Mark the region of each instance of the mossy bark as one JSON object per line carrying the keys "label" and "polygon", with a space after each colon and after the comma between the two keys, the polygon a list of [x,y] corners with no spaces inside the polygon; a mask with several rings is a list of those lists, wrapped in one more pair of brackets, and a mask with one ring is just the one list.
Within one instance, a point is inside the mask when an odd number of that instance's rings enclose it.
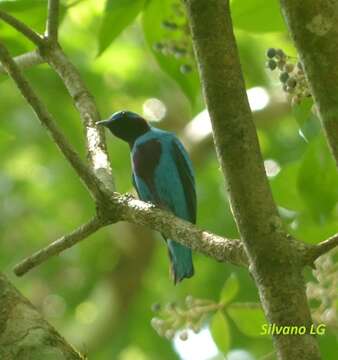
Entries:
{"label": "mossy bark", "polygon": [[20,294],[4,275],[0,273],[0,360],[7,360],[83,360],[84,358],[70,345],[57,332],[40,314],[29,301]]}

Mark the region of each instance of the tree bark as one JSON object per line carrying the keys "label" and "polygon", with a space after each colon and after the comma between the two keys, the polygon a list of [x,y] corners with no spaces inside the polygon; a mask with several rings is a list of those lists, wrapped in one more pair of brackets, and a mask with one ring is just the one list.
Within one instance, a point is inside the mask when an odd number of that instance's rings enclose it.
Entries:
{"label": "tree bark", "polygon": [[338,35],[338,5],[337,1],[323,0],[305,0],[301,1],[287,0],[281,0],[281,7],[289,29],[296,46],[306,74],[311,91],[315,101],[330,148],[338,167],[338,69],[337,65],[338,49],[337,37]]}
{"label": "tree bark", "polygon": [[55,329],[45,320],[28,300],[21,295],[7,279],[4,275],[0,273],[0,360],[32,360],[39,359],[50,360],[54,359],[63,360],[82,360],[85,358],[79,353],[59,335]]}
{"label": "tree bark", "polygon": [[[302,265],[299,261],[300,257],[295,244],[285,231],[275,206],[265,173],[256,132],[248,102],[230,15],[229,0],[185,0],[203,89],[213,128],[215,145],[226,182],[235,219],[250,262],[250,269],[258,288],[262,304],[268,321],[279,326],[305,326],[309,331],[311,323],[311,317],[304,289],[304,281],[301,273]],[[320,359],[319,349],[315,338],[308,333],[302,336],[274,335],[273,339],[279,359],[288,360]]]}

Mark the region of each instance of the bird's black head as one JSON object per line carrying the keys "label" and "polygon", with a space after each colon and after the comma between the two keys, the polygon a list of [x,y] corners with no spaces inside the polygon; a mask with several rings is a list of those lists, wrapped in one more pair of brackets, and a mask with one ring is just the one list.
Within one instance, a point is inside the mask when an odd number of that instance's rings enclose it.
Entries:
{"label": "bird's black head", "polygon": [[108,119],[97,122],[97,124],[102,125],[106,127],[117,137],[127,142],[131,147],[137,138],[145,133],[151,129],[146,120],[139,115],[135,113],[128,111],[120,111],[115,113]]}

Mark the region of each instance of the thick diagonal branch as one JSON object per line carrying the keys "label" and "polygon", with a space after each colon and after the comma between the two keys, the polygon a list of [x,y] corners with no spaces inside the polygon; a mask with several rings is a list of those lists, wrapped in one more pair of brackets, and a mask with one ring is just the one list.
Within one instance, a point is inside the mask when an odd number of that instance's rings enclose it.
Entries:
{"label": "thick diagonal branch", "polygon": [[63,154],[67,159],[93,195],[93,196],[98,197],[100,196],[100,183],[96,176],[92,172],[81,159],[77,153],[67,140],[61,130],[57,126],[53,118],[44,105],[39,99],[23,75],[17,64],[15,62],[11,57],[6,47],[0,42],[0,61],[17,86],[21,93],[33,109],[41,123],[48,129],[49,133]]}
{"label": "thick diagonal branch", "polygon": [[338,167],[338,69],[337,65],[338,51],[338,2],[325,0],[305,0],[301,1],[287,0],[281,0],[281,5],[289,30],[294,41],[304,67],[305,71],[321,120],[332,153]]}
{"label": "thick diagonal branch", "polygon": [[[310,329],[311,318],[303,283],[301,257],[294,244],[284,230],[276,209],[265,173],[256,132],[248,102],[230,15],[229,0],[185,0],[196,55],[208,110],[211,118],[217,154],[225,177],[236,222],[250,261],[250,269],[257,285],[264,310],[269,322],[279,325],[292,324],[296,326],[304,326]],[[310,360],[320,359],[317,341],[308,334],[300,337],[282,336],[273,336],[279,359],[287,360],[302,359]]]}
{"label": "thick diagonal branch", "polygon": [[3,274],[0,273],[0,359],[14,359],[18,360],[31,359],[47,359],[70,360],[84,360],[84,357],[79,353],[43,318],[30,302],[19,293]]}

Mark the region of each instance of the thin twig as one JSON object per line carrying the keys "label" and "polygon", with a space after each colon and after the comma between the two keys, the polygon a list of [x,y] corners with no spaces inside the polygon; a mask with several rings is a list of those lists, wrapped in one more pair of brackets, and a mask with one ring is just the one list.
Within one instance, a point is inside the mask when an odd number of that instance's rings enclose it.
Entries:
{"label": "thin twig", "polygon": [[86,165],[58,127],[54,119],[37,96],[32,88],[23,75],[21,71],[10,55],[6,47],[0,42],[0,60],[3,66],[16,84],[21,93],[33,109],[41,123],[48,129],[51,136],[61,151],[87,186],[90,191],[93,195],[98,197],[100,185],[98,179]]}
{"label": "thin twig", "polygon": [[17,276],[21,276],[27,272],[31,269],[39,265],[47,260],[51,257],[57,255],[61,252],[75,245],[75,244],[88,237],[106,224],[96,217],[95,217],[88,222],[89,223],[84,224],[69,234],[62,237],[52,243],[46,247],[38,251],[15,266],[14,271]]}
{"label": "thin twig", "polygon": [[[19,68],[22,70],[38,65],[45,63],[45,61],[41,56],[38,51],[31,51],[15,57],[13,59]],[[7,74],[6,70],[5,69],[1,64],[0,66],[0,74]]]}
{"label": "thin twig", "polygon": [[0,11],[0,19],[1,19],[8,24],[14,28],[39,47],[43,45],[44,45],[44,40],[41,36],[26,25],[22,22],[11,15],[1,10]]}
{"label": "thin twig", "polygon": [[52,42],[56,43],[58,39],[58,35],[59,15],[59,0],[48,0],[48,13],[46,29],[47,37]]}
{"label": "thin twig", "polygon": [[333,236],[318,244],[305,248],[304,253],[304,263],[311,266],[315,267],[314,262],[317,258],[333,249],[334,248],[338,246],[338,234],[333,235]]}

